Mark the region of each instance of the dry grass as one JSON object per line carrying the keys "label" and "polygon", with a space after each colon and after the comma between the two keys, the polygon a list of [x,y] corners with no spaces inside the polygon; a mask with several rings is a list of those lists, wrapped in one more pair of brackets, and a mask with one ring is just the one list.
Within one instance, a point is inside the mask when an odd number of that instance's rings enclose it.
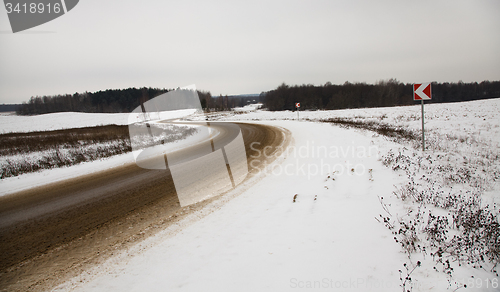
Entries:
{"label": "dry grass", "polygon": [[20,175],[26,173],[35,172],[40,170],[68,166],[103,158],[131,151],[130,140],[127,126],[108,125],[103,126],[47,131],[24,133],[10,133],[0,135],[0,156],[5,156],[1,165],[0,174],[1,179]]}
{"label": "dry grass", "polygon": [[348,118],[336,117],[322,120],[319,121],[323,122],[330,123],[342,126],[341,127],[362,129],[372,131],[384,136],[391,138],[398,139],[402,139],[408,141],[417,140],[421,138],[420,134],[414,132],[406,128],[399,127],[395,127],[382,123],[378,123],[374,121],[360,121]]}
{"label": "dry grass", "polygon": [[128,126],[124,125],[120,126],[116,125],[101,126],[47,131],[24,133],[9,133],[0,135],[0,156],[22,154],[39,151],[54,149],[63,145],[69,147],[76,147],[99,143],[104,143],[114,141],[129,141],[128,144],[130,144]]}
{"label": "dry grass", "polygon": [[[0,179],[16,176],[26,173],[34,172],[44,169],[48,169],[74,165],[108,157],[132,151],[128,125],[108,125],[102,126],[24,133],[9,133],[0,135]],[[135,137],[136,144],[140,144],[137,149],[148,147],[162,143],[168,143],[183,139],[195,133],[196,129],[191,127],[167,125],[157,126],[157,135],[152,139],[145,137]]]}

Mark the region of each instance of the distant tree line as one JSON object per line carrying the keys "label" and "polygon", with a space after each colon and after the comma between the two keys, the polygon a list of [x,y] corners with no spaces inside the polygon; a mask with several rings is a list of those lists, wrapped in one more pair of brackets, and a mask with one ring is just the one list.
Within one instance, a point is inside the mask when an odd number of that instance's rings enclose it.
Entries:
{"label": "distant tree line", "polygon": [[229,99],[228,95],[224,96],[220,95],[219,97],[212,97],[210,93],[208,92],[199,92],[198,94],[199,96],[202,108],[207,112],[221,111],[228,110],[235,107],[235,102],[233,99]]}
{"label": "distant tree line", "polygon": [[212,97],[209,92],[198,92],[200,99],[202,107],[206,112],[230,110],[236,107],[242,107],[248,104],[254,103],[263,102],[262,97],[258,95],[242,95],[224,96]]}
{"label": "distant tree line", "polygon": [[252,94],[250,95],[246,95],[230,96],[230,98],[235,98],[237,108],[238,107],[242,107],[249,104],[262,103],[264,102],[263,97],[263,95],[256,94]]}
{"label": "distant tree line", "polygon": [[[213,97],[209,91],[198,91],[201,106],[206,112],[221,111],[243,106],[250,103],[263,102],[265,107],[271,110],[294,110],[296,101],[301,103],[301,110],[358,108],[363,107],[379,107],[416,104],[412,97],[413,91],[412,84],[404,84],[394,78],[374,84],[345,82],[341,85],[335,85],[328,82],[322,86],[309,85],[291,86],[283,84],[273,90],[261,93],[260,96],[251,95],[243,96],[223,96]],[[103,91],[47,96],[36,96],[16,107],[16,113],[20,115],[32,115],[59,112],[117,113],[124,112],[130,112],[143,102],[169,91],[168,89],[150,88],[111,89]],[[465,83],[460,81],[456,83],[432,83],[432,103],[467,101],[490,98],[500,97],[500,81],[484,81],[480,83]]]}
{"label": "distant tree line", "polygon": [[[413,89],[412,84],[405,84],[400,82],[395,79],[389,79],[375,84],[357,83],[346,82],[342,85],[334,85],[329,82],[322,86],[309,85],[289,86],[283,83],[275,89],[261,94],[265,107],[274,111],[295,109],[295,103],[300,102],[301,106],[301,110],[307,109],[311,110],[320,109],[340,109],[370,107],[383,107],[416,104],[413,100]],[[428,103],[435,103],[467,101],[497,97],[500,97],[500,81],[484,81],[480,83],[464,83],[460,81],[457,83],[432,83],[432,100]]]}
{"label": "distant tree line", "polygon": [[[129,88],[127,89],[111,89],[103,91],[59,95],[31,97],[29,101],[15,107],[9,107],[9,109],[15,109],[18,115],[33,115],[60,112],[76,112],[99,113],[124,113],[131,112],[143,102],[169,91],[168,89],[150,88]],[[212,97],[211,93],[207,91],[198,91],[198,95],[203,109],[208,112],[228,110],[237,107],[243,106],[251,101],[255,100],[260,101],[260,96],[224,96]]]}
{"label": "distant tree line", "polygon": [[103,91],[69,94],[49,96],[41,96],[31,97],[28,102],[23,102],[21,106],[17,109],[16,113],[20,115],[33,115],[60,112],[115,113],[126,112],[130,112],[143,102],[168,91],[167,89],[149,88],[130,88],[126,89],[111,89]]}

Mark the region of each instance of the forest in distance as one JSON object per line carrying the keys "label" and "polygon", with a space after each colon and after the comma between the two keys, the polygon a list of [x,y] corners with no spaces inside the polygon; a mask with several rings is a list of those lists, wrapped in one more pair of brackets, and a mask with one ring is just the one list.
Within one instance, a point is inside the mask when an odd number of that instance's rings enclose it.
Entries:
{"label": "forest in distance", "polygon": [[[353,108],[385,107],[415,104],[412,84],[400,82],[394,79],[380,81],[375,84],[345,82],[341,85],[335,85],[329,82],[323,85],[297,85],[291,86],[284,83],[272,90],[256,95],[226,96],[212,96],[209,91],[198,91],[199,99],[203,109],[207,112],[229,110],[236,107],[240,107],[252,102],[262,102],[265,108],[272,111],[289,110],[294,110],[296,101],[301,103],[301,110],[329,110]],[[117,113],[123,113],[130,112],[142,103],[171,90],[155,88],[130,88],[126,89],[112,89],[101,91],[49,96],[41,96],[31,97],[28,102],[24,102],[16,110],[17,115],[33,115],[60,112]],[[454,83],[432,83],[432,100],[426,103],[439,103],[467,101],[500,97],[500,81],[487,81],[468,83],[460,82]]]}
{"label": "forest in distance", "polygon": [[[295,110],[295,103],[300,102],[300,110],[327,110],[359,108],[386,107],[408,105],[416,104],[413,98],[413,84],[408,83],[406,84],[400,82],[395,79],[388,79],[374,84],[345,82],[343,85],[334,85],[329,82],[322,86],[309,85],[289,86],[283,83],[279,87],[264,94],[263,98],[265,107],[272,111],[287,110]],[[465,83],[460,81],[457,83],[442,83],[432,82],[432,100],[426,101],[426,103],[439,103],[467,101],[500,97],[500,81],[484,81],[480,83]]]}
{"label": "forest in distance", "polygon": [[[28,102],[24,102],[16,108],[16,114],[21,115],[35,115],[59,112],[75,112],[98,113],[125,113],[130,112],[141,104],[155,97],[172,90],[171,89],[145,88],[111,89],[102,91],[48,96],[41,96],[31,97]],[[260,101],[259,96],[250,95],[246,96],[224,96],[212,97],[211,92],[201,91],[197,90],[202,108],[206,111],[219,111],[228,110],[255,101]]]}

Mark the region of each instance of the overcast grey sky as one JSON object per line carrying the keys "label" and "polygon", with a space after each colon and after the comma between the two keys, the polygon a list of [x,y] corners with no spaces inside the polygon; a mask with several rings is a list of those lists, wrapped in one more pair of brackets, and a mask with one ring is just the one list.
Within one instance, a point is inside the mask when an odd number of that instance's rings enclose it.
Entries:
{"label": "overcast grey sky", "polygon": [[284,82],[288,84],[323,84],[328,81],[339,85],[346,81],[374,83],[380,80],[394,78],[406,83],[435,81],[442,82],[500,80],[500,0],[452,1],[336,1],[332,0],[240,1],[235,0],[195,1],[80,0],[79,4],[67,14],[53,21],[20,33],[12,34],[5,7],[0,8],[0,103],[19,103],[37,95],[48,95],[144,86],[174,88],[194,84],[200,89],[211,91],[213,95],[226,94],[258,93],[272,89]]}

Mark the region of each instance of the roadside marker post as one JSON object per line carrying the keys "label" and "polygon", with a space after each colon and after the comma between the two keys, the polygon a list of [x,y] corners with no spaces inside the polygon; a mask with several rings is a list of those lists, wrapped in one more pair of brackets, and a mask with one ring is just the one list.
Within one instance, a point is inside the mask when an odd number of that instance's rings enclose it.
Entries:
{"label": "roadside marker post", "polygon": [[297,120],[299,120],[299,115],[300,103],[295,103],[295,104],[297,111]]}
{"label": "roadside marker post", "polygon": [[422,98],[421,102],[421,106],[422,122],[422,151],[425,151],[425,138],[424,121],[424,101]]}
{"label": "roadside marker post", "polygon": [[425,151],[425,141],[424,120],[424,100],[431,100],[432,98],[431,87],[431,83],[422,83],[420,84],[414,84],[413,87],[413,99],[416,100],[420,100],[421,102],[422,124],[422,151]]}

